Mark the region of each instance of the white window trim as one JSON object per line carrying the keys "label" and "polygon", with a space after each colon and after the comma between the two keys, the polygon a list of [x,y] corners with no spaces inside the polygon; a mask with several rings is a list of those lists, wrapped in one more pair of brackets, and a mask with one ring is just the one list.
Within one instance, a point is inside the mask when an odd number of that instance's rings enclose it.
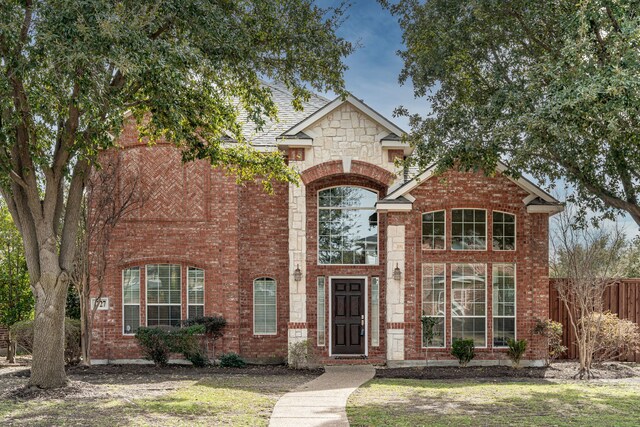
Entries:
{"label": "white window trim", "polygon": [[[485,346],[476,346],[475,349],[485,349],[489,348],[488,333],[488,311],[487,313],[488,305],[488,284],[487,286],[488,278],[487,263],[482,263],[468,262],[464,263],[457,262],[459,263],[451,263],[450,285],[451,295],[451,319],[452,319],[450,327],[450,344],[453,345],[453,318],[479,318],[484,317],[485,323]],[[485,315],[483,316],[453,316],[453,287],[452,289],[453,282],[453,273],[455,265],[470,265],[473,264],[484,265],[485,275],[485,282],[484,286],[485,290],[485,311],[484,309]]]}
{"label": "white window trim", "polygon": [[[427,251],[447,251],[447,217],[448,217],[446,209],[432,210],[434,211],[423,212],[420,216],[420,228],[419,226],[420,231],[421,245],[422,250]],[[441,249],[431,248],[425,247],[424,240],[423,228],[424,220],[424,215],[432,213],[436,213],[438,212],[444,212],[444,247]]]}
{"label": "white window trim", "polygon": [[[125,317],[125,306],[138,306],[138,317],[139,325],[142,326],[141,318],[142,318],[140,299],[141,293],[141,287],[140,266],[135,266],[122,269],[121,274],[121,292],[122,296],[121,331],[123,336],[135,336],[135,332],[133,333],[124,333]],[[138,295],[138,304],[124,304],[124,275],[125,271],[131,269],[138,269]]]}
{"label": "white window trim", "polygon": [[[205,288],[206,290],[206,276],[205,269],[193,266],[187,266],[186,286],[187,300],[187,307],[186,318],[189,319],[189,306],[202,306],[203,317],[205,315],[206,293]],[[202,303],[191,303],[189,299],[189,273],[190,269],[193,269],[202,271],[203,279],[203,298]]]}
{"label": "white window trim", "polygon": [[[494,210],[491,212],[492,226],[492,239],[491,245],[492,251],[497,252],[515,252],[517,249],[517,216],[515,213],[504,211],[498,210]],[[514,219],[514,249],[497,249],[493,248],[493,239],[494,235],[493,230],[494,225],[493,214],[494,212],[511,215]]]}
{"label": "white window trim", "polygon": [[[320,202],[319,198],[320,192],[333,188],[346,187],[352,187],[361,188],[368,191],[376,193],[378,202],[380,199],[380,195],[379,191],[359,185],[334,185],[336,186],[323,187],[316,192],[316,219],[317,223],[315,233],[316,233],[317,265],[320,266],[376,266],[380,265],[380,226],[379,215],[378,218],[377,245],[378,256],[376,264],[322,264],[319,257],[320,253],[319,237],[320,217],[319,219],[320,210],[335,209],[333,208],[320,208]],[[371,209],[377,214],[379,214],[375,206]],[[353,209],[356,210],[370,210],[365,208]]]}
{"label": "white window trim", "polygon": [[[466,207],[457,207],[455,208],[451,208],[451,222],[450,220],[452,230],[451,232],[451,236],[449,240],[449,244],[452,251],[469,252],[487,252],[489,247],[488,236],[488,209],[484,208]],[[485,245],[484,249],[455,249],[452,242],[453,236],[453,210],[479,210],[485,212]],[[474,221],[475,224],[475,218]]]}
{"label": "white window trim", "polygon": [[[492,286],[492,331],[491,344],[493,348],[500,349],[504,349],[509,347],[507,346],[493,346],[493,334],[494,336],[493,319],[496,318],[514,318],[514,339],[518,340],[517,321],[517,263],[493,263],[492,266],[492,276],[491,280]],[[513,273],[514,285],[514,316],[494,316],[493,297],[493,279],[496,266],[512,266],[514,274]]]}
{"label": "white window trim", "polygon": [[[254,278],[252,286],[252,297],[253,305],[252,303],[253,319],[253,329],[252,331],[254,336],[274,336],[278,335],[278,296],[277,281],[273,277],[267,276],[261,276]],[[275,332],[271,333],[260,333],[256,332],[256,310],[255,312],[256,302],[255,290],[256,280],[261,280],[268,279],[274,282],[275,289],[275,303],[274,307],[275,313]]]}
{"label": "white window trim", "polygon": [[[182,290],[182,264],[159,263],[157,264],[146,264],[145,267],[145,325],[148,327],[149,314],[148,306],[180,306],[180,321],[184,320],[182,314],[183,305]],[[148,292],[148,268],[150,265],[154,265],[158,266],[163,265],[174,266],[178,266],[180,270],[180,304],[167,304],[153,303],[149,303]]]}
{"label": "white window trim", "polygon": [[420,320],[423,312],[424,314],[424,302],[423,298],[424,292],[424,266],[427,265],[444,266],[444,316],[429,316],[433,317],[443,318],[443,330],[445,334],[445,337],[443,337],[443,346],[424,346],[423,339],[422,323],[420,322],[421,326],[420,329],[421,337],[420,335],[421,349],[443,349],[447,348],[447,338],[446,334],[447,328],[447,324],[446,320],[447,316],[447,263],[422,263],[421,266],[422,270],[421,297],[421,309]]}

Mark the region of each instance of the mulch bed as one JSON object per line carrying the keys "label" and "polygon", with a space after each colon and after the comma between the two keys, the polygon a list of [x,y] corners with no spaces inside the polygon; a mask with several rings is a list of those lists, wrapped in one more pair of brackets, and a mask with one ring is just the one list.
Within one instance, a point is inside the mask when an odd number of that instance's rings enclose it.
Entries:
{"label": "mulch bed", "polygon": [[213,375],[241,375],[278,376],[291,375],[298,376],[302,375],[317,376],[323,373],[325,369],[307,369],[299,370],[289,369],[283,365],[248,365],[243,368],[224,368],[216,366],[202,367],[198,368],[191,365],[187,365],[171,364],[164,367],[156,367],[152,365],[142,364],[112,364],[114,365],[73,366],[67,367],[67,372],[68,376],[82,377],[102,375],[175,375],[189,377],[197,377]]}
{"label": "mulch bed", "polygon": [[[566,362],[557,362],[546,368],[525,368],[515,369],[508,366],[485,366],[451,367],[383,368],[376,368],[376,378],[409,379],[466,379],[501,378],[505,379],[520,378],[555,379],[573,379],[579,367],[577,362],[570,361]],[[610,362],[595,366],[592,371],[596,379],[618,379],[636,377],[640,377],[640,367],[636,364]]]}

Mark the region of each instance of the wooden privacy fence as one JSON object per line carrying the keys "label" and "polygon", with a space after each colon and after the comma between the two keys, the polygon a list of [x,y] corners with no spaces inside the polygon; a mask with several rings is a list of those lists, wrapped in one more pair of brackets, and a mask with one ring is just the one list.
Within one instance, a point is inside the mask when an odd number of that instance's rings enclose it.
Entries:
{"label": "wooden privacy fence", "polygon": [[[604,311],[610,311],[617,314],[619,318],[630,320],[640,325],[640,279],[622,279],[607,288],[604,295]],[[560,300],[556,288],[554,279],[550,279],[549,298],[549,313],[550,319],[563,323],[563,343],[568,349],[564,358],[571,359],[576,359],[578,356],[577,347],[575,344],[575,335],[571,327],[568,314],[563,304]],[[627,354],[619,360],[623,361],[640,362],[640,352],[636,352]]]}

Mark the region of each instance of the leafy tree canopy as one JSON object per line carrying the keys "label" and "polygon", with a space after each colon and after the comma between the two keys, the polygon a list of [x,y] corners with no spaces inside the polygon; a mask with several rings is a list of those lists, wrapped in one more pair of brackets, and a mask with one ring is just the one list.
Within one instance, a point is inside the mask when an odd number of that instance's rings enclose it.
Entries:
{"label": "leafy tree canopy", "polygon": [[427,117],[412,115],[401,107],[398,112],[410,116],[412,142],[416,145],[419,159],[423,165],[436,161],[441,169],[457,164],[464,168],[480,168],[493,174],[498,159],[506,160],[510,166],[508,173],[516,176],[524,172],[530,173],[540,180],[550,182],[563,178],[577,190],[571,198],[580,202],[582,222],[587,209],[594,209],[611,218],[616,212],[625,211],[640,225],[640,207],[638,203],[640,174],[640,0],[547,1],[511,0],[404,0],[394,1],[380,0],[399,19],[406,48],[400,54],[405,63],[400,82],[413,81],[415,96],[424,96],[432,103],[433,114]]}
{"label": "leafy tree canopy", "polygon": [[173,142],[182,150],[184,159],[206,158],[215,166],[228,167],[242,179],[260,178],[293,181],[296,177],[278,153],[260,154],[243,143],[238,120],[239,106],[259,125],[278,112],[260,78],[277,80],[293,91],[295,107],[311,94],[305,85],[321,91],[330,89],[344,94],[342,58],[352,51],[351,45],[334,34],[341,19],[342,9],[321,10],[307,0],[3,0],[0,10],[0,189],[24,241],[26,259],[36,299],[33,360],[30,384],[47,388],[65,385],[62,351],[63,343],[64,301],[76,249],[82,197],[88,174],[100,152],[114,146],[128,110],[137,118],[142,135],[152,142],[162,137]]}

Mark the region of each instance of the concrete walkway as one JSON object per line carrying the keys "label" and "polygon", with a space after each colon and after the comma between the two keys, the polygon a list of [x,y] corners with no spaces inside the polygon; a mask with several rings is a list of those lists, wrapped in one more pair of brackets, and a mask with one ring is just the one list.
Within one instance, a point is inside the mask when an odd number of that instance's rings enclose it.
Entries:
{"label": "concrete walkway", "polygon": [[372,365],[358,365],[356,366],[327,366],[323,375],[282,396],[275,405],[270,421],[270,427],[276,427],[349,426],[345,409],[348,396],[361,385],[372,378],[376,372]]}

